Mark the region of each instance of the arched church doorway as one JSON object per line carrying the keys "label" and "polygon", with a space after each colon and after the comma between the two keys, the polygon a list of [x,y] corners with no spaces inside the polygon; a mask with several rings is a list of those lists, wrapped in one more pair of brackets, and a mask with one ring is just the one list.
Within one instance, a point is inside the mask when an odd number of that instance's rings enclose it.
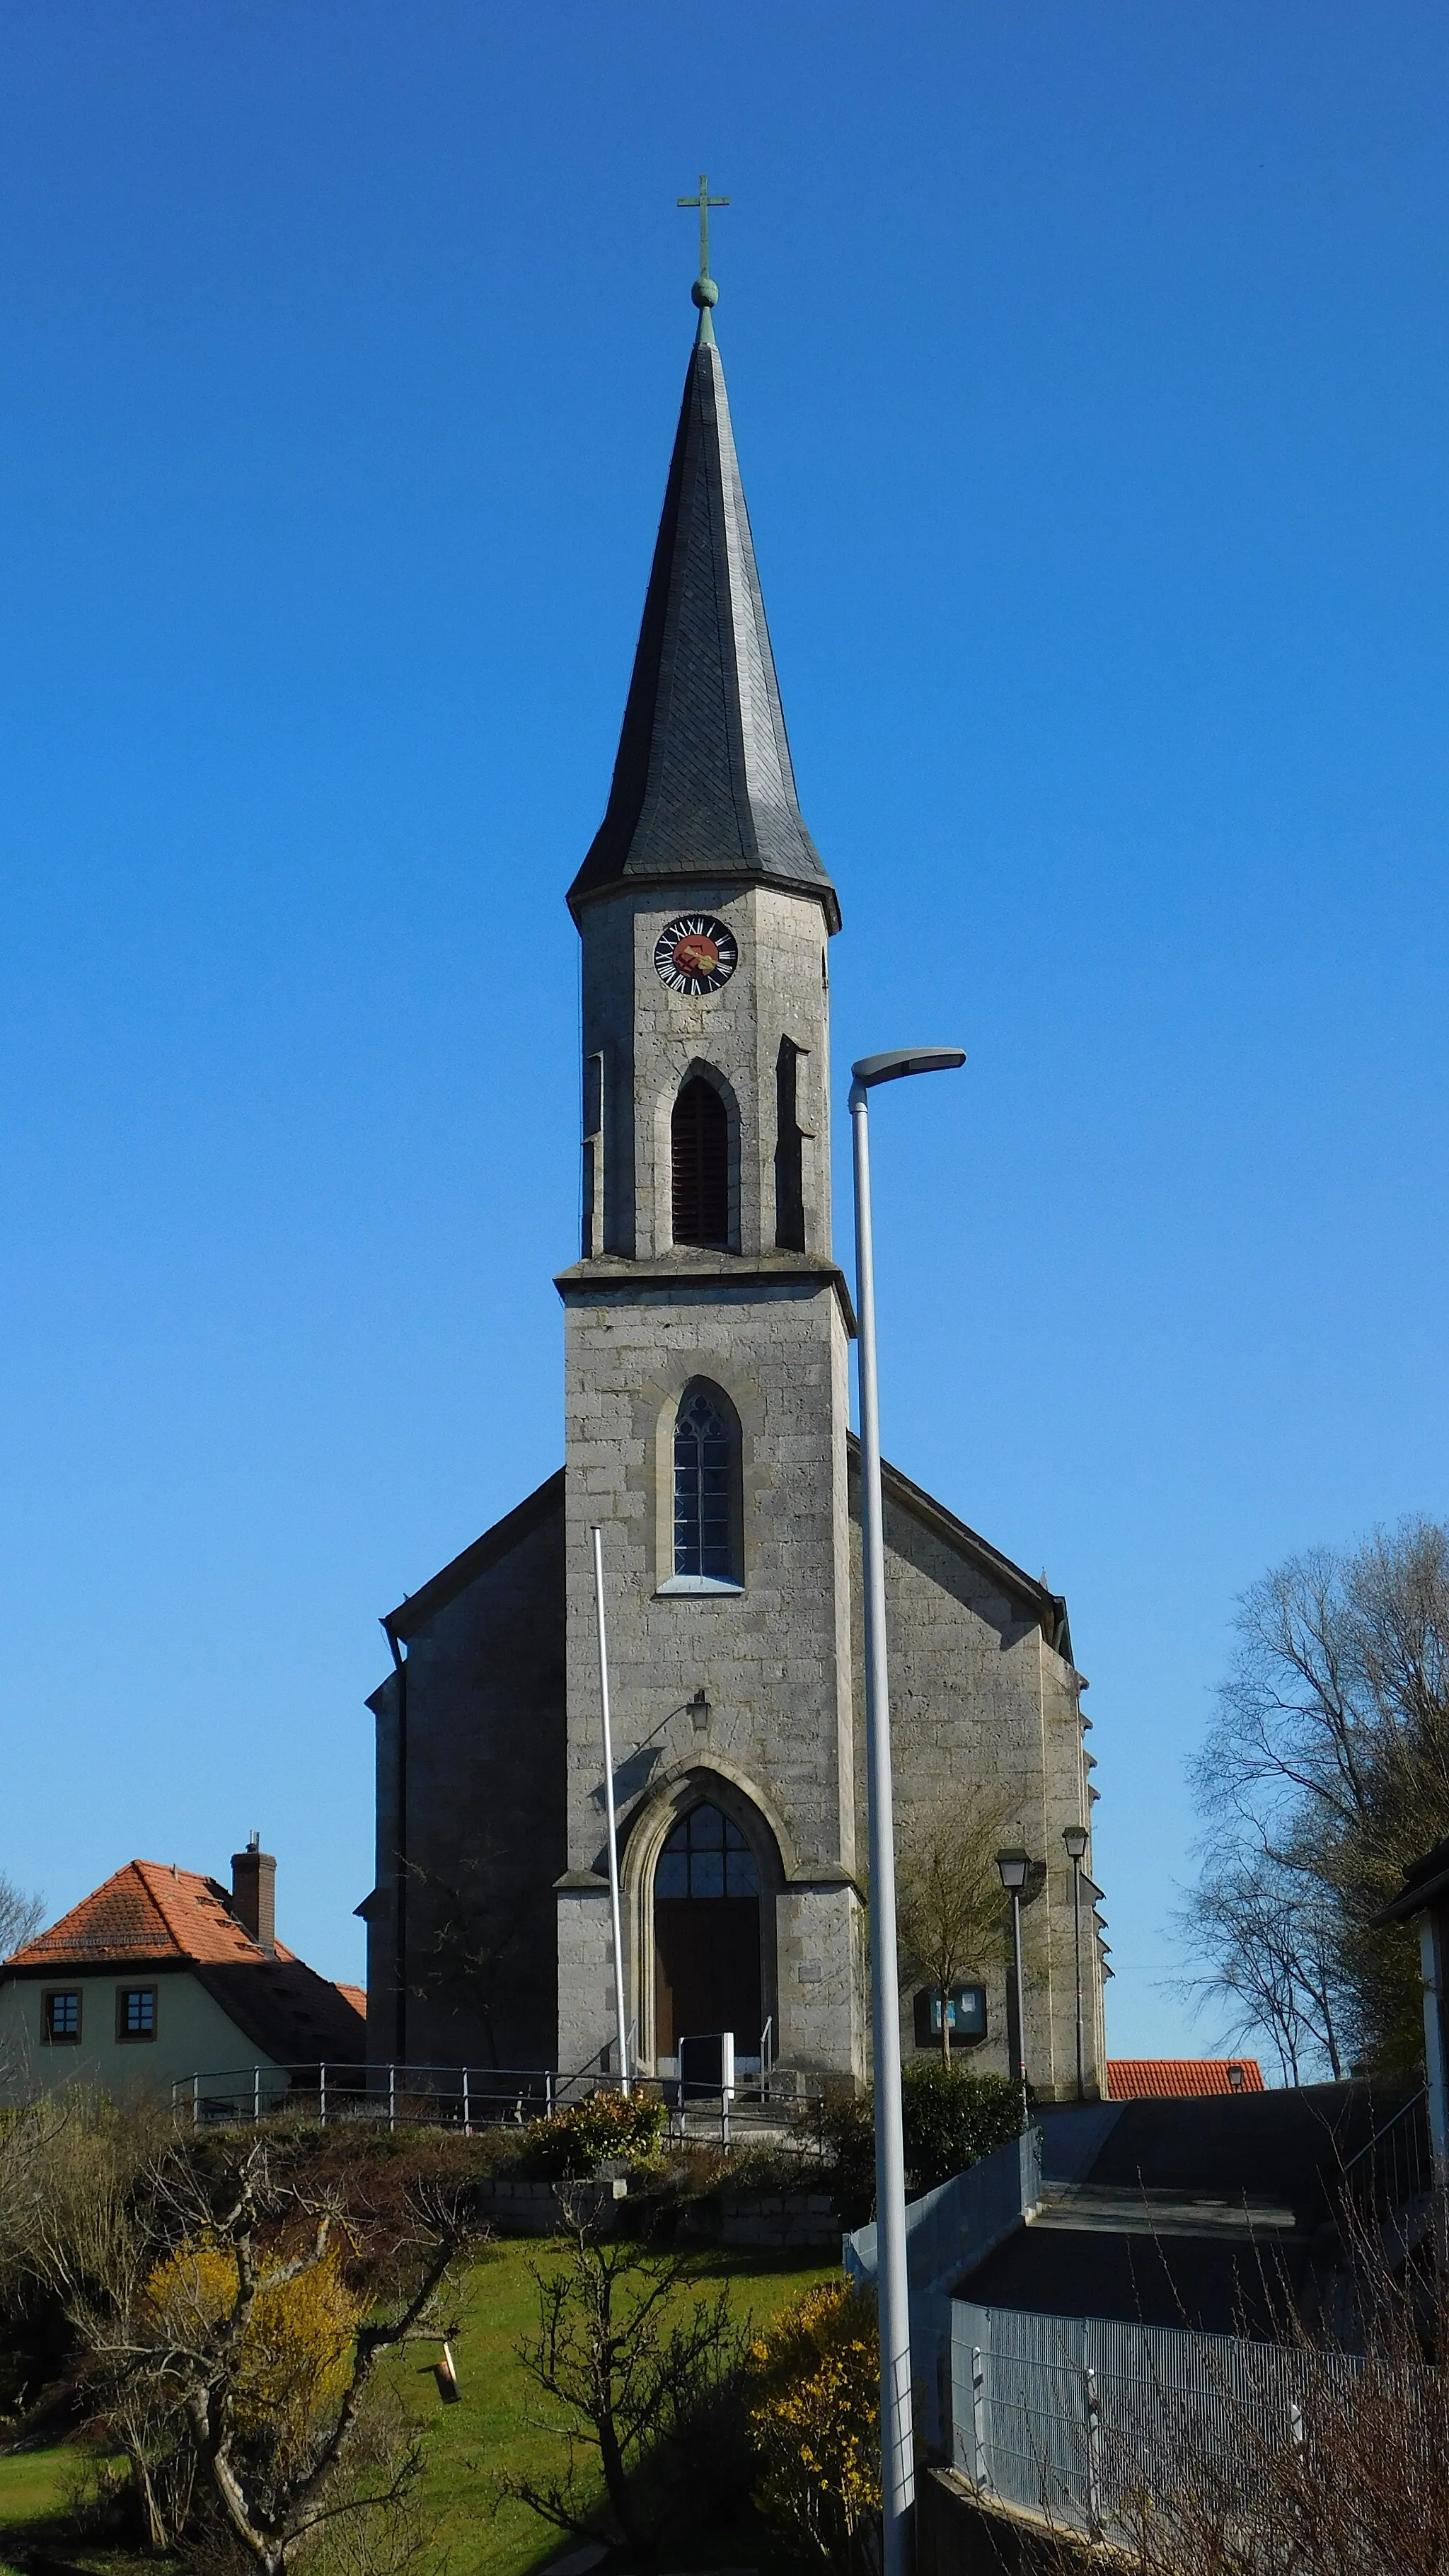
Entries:
{"label": "arched church doorway", "polygon": [[759,2050],[763,2019],[761,1963],[760,1880],[756,1858],[741,1828],[718,1808],[704,1802],[689,1809],[669,1834],[655,1866],[653,1907],[655,1951],[656,2052],[659,2059],[676,2059],[681,2039],[731,2030],[740,2056],[754,2057]]}

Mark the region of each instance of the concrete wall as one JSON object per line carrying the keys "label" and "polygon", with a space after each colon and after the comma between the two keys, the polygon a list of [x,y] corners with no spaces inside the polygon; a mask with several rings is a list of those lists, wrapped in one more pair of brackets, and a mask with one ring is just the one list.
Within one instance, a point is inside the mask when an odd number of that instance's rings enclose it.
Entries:
{"label": "concrete wall", "polygon": [[[160,1965],[124,1972],[73,1975],[63,1970],[36,1979],[11,1977],[0,1988],[0,2099],[7,2107],[76,2082],[96,2085],[115,2095],[142,2090],[168,2096],[173,2081],[201,2072],[269,2067],[274,2062],[239,2031],[215,2000],[187,1972]],[[150,1984],[157,1988],[156,2037],[148,2041],[118,2042],[114,2036],[117,1988]],[[55,1989],[82,1993],[82,2027],[79,2045],[44,2043],[41,2019],[43,1995]]]}

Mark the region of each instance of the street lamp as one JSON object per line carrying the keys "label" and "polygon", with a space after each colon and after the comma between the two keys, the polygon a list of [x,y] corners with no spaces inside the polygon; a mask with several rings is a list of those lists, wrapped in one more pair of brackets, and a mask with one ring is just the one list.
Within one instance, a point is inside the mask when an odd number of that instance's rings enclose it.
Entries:
{"label": "street lamp", "polygon": [[1027,2081],[1021,1927],[1021,1902],[1031,1865],[1029,1856],[1024,1849],[1010,1848],[996,1853],[996,1864],[1003,1889],[1010,1895],[1012,1905],[1014,1982],[1016,2007],[1016,2063],[1012,2071],[1024,2094]]}
{"label": "street lamp", "polygon": [[921,1073],[961,1068],[966,1056],[960,1049],[914,1049],[874,1055],[855,1062],[849,1101],[853,1132],[863,1555],[876,2167],[877,2275],[881,2402],[883,2576],[906,2576],[914,2475],[896,1922],[895,1858],[885,1613],[885,1587],[868,1132],[868,1092],[881,1083]]}
{"label": "street lamp", "polygon": [[1078,2103],[1084,2102],[1084,2041],[1080,1898],[1082,1865],[1088,1841],[1087,1829],[1081,1823],[1064,1827],[1062,1839],[1073,1866],[1074,1944],[1076,2018],[1076,2078]]}

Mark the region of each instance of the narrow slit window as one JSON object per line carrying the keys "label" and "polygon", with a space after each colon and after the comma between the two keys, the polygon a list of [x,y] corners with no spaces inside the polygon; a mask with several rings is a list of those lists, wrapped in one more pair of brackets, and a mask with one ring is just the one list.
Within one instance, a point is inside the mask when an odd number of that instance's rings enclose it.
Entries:
{"label": "narrow slit window", "polygon": [[775,1159],[776,1247],[802,1252],[806,1249],[803,1182],[803,1135],[798,1123],[798,1079],[800,1051],[789,1038],[782,1038],[778,1052],[776,1074],[777,1137]]}
{"label": "narrow slit window", "polygon": [[739,1582],[739,1548],[740,1447],[738,1425],[716,1390],[698,1384],[686,1389],[677,1414],[674,1442],[674,1577],[690,1577],[733,1587]]}
{"label": "narrow slit window", "polygon": [[729,1120],[725,1104],[711,1082],[696,1075],[684,1084],[674,1104],[671,1125],[672,1171],[672,1233],[675,1244],[724,1249],[729,1247]]}

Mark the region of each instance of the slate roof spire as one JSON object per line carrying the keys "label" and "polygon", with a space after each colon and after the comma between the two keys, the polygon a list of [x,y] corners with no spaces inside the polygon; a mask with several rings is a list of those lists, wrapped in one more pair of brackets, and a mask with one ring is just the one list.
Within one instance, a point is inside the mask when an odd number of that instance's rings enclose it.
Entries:
{"label": "slate roof spire", "polygon": [[574,915],[623,884],[747,880],[816,895],[832,932],[841,925],[837,896],[800,813],[780,697],[711,313],[718,296],[716,281],[702,273],[691,290],[701,317],[688,371],[607,812],[568,896]]}

